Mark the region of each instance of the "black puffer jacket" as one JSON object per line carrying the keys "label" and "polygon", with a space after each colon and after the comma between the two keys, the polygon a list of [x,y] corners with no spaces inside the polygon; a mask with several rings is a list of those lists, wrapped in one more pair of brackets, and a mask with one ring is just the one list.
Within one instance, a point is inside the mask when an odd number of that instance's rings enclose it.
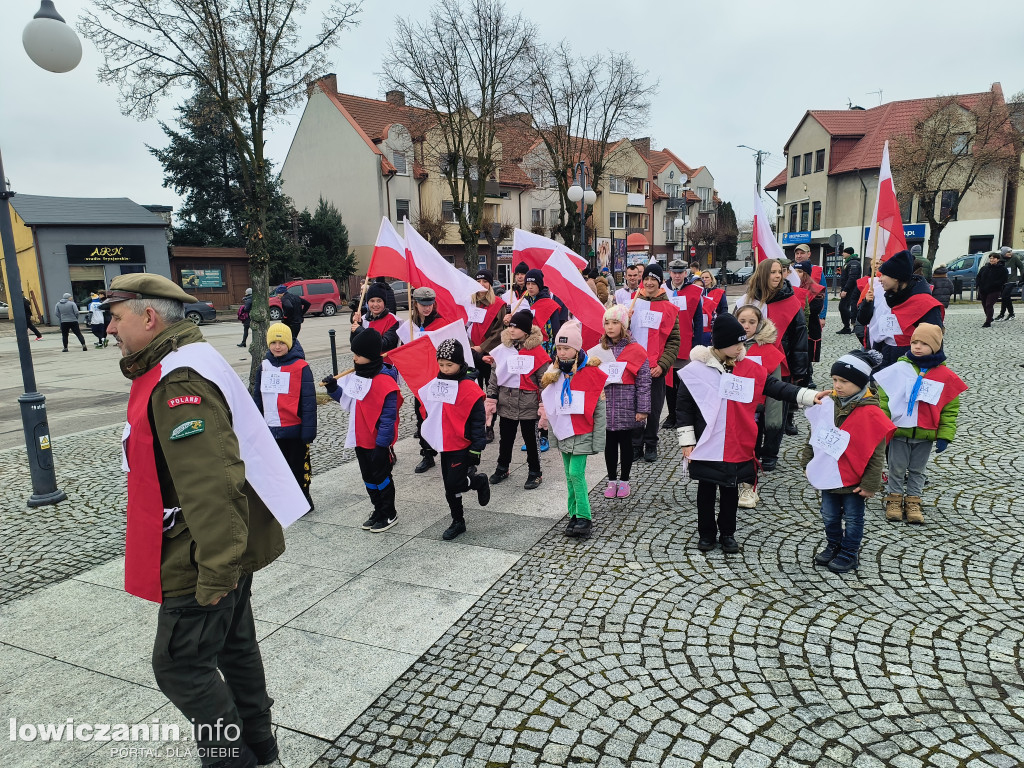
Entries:
{"label": "black puffer jacket", "polygon": [[976,281],[977,288],[980,295],[996,292],[1000,292],[1008,279],[1008,272],[1005,266],[1001,262],[996,264],[987,264],[980,269],[977,276]]}
{"label": "black puffer jacket", "polygon": [[954,288],[952,281],[944,275],[936,277],[933,273],[932,284],[932,294],[934,298],[940,302],[943,306],[948,308]]}
{"label": "black puffer jacket", "polygon": [[[781,343],[790,371],[789,375],[792,381],[802,385],[809,381],[809,372],[808,342],[806,318],[804,311],[798,311],[786,329],[780,329],[781,337]],[[793,288],[789,283],[784,281],[774,296],[767,301],[769,305],[794,296]]]}
{"label": "black puffer jacket", "polygon": [[851,257],[846,260],[843,268],[840,281],[841,291],[849,293],[857,292],[857,282],[861,277],[861,263],[859,257]]}
{"label": "black puffer jacket", "polygon": [[[894,292],[886,292],[885,299],[889,307],[893,308],[901,304],[916,294],[925,294],[931,297],[931,290],[927,282],[920,276],[915,275],[902,291]],[[894,363],[909,351],[909,346],[892,346],[884,342],[872,343],[872,348],[882,353],[883,362],[876,370]],[[918,318],[914,324],[927,323],[943,327],[943,314],[940,306],[933,306],[922,317]],[[874,304],[866,299],[861,302],[857,316],[857,321],[867,329],[874,314]]]}

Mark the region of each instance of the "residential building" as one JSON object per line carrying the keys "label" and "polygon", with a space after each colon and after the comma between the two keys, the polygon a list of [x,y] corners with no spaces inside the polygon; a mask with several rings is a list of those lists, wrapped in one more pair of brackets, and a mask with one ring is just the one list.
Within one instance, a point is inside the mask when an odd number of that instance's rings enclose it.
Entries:
{"label": "residential building", "polygon": [[[827,244],[829,237],[838,232],[845,246],[851,246],[866,259],[871,255],[864,252],[878,185],[879,170],[885,141],[912,132],[916,123],[938,99],[931,98],[891,102],[868,110],[856,107],[846,110],[809,110],[803,116],[784,147],[788,166],[766,185],[764,190],[778,192],[777,227],[783,247],[790,253],[798,243],[810,244],[812,261],[833,271],[841,261]],[[943,264],[965,253],[990,250],[1002,241],[1007,200],[1005,188],[995,193],[968,192],[961,201],[952,190],[941,193],[934,205],[953,211],[954,219],[943,230],[935,263]],[[908,246],[919,245],[927,249],[928,229],[919,199],[900,200]],[[960,103],[968,107],[990,92],[960,95]],[[1001,101],[1002,91],[997,82],[991,89]]]}

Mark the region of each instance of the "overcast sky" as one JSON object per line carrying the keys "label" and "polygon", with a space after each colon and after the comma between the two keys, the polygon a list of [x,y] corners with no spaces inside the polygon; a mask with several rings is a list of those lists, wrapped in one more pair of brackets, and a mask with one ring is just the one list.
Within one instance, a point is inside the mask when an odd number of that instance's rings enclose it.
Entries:
{"label": "overcast sky", "polygon": [[[583,55],[602,50],[628,51],[659,85],[650,116],[649,134],[654,148],[668,147],[691,166],[708,165],[722,199],[732,201],[740,219],[751,216],[755,160],[739,143],[770,151],[762,173],[765,184],[784,167],[782,147],[806,109],[845,109],[849,101],[869,108],[885,101],[985,90],[999,80],[1007,97],[1024,89],[1024,3],[1019,0],[976,0],[972,2],[880,0],[840,3],[805,0],[770,3],[735,0],[697,3],[648,0],[552,3],[548,0],[507,0],[508,6],[531,17],[548,43],[568,36]],[[20,31],[38,8],[38,0],[3,0],[0,15],[0,144],[8,177],[17,192],[61,196],[129,197],[139,203],[178,205],[177,195],[162,186],[162,168],[144,147],[166,143],[156,119],[140,122],[121,114],[114,88],[97,83],[98,54],[87,40],[82,64],[70,74],[58,75],[39,70],[24,54]],[[344,34],[331,58],[341,91],[381,99],[380,63],[397,15],[424,16],[425,0],[365,0],[358,28]],[[278,163],[284,160],[301,108],[271,130],[267,154]],[[55,0],[59,13],[74,24],[89,0]],[[170,122],[183,93],[169,92],[159,118]],[[328,0],[309,0],[312,11],[328,6]]]}

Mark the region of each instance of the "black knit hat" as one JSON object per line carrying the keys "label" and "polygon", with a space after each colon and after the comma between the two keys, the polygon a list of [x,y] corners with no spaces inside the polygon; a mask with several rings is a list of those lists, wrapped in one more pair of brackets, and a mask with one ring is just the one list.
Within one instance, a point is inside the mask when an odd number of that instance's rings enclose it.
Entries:
{"label": "black knit hat", "polygon": [[874,362],[863,350],[857,349],[839,358],[831,367],[830,375],[840,377],[863,389],[869,383]]}
{"label": "black knit hat", "polygon": [[365,299],[368,303],[371,299],[376,298],[386,301],[387,291],[383,283],[374,283],[367,290]]}
{"label": "black knit hat", "polygon": [[796,261],[793,265],[794,268],[802,271],[810,275],[812,274],[812,264],[810,260],[802,260],[800,261]]}
{"label": "black knit hat", "polygon": [[364,328],[352,338],[350,345],[352,353],[371,360],[376,360],[381,357],[382,347],[382,338],[379,332],[371,328]]}
{"label": "black knit hat", "polygon": [[519,329],[528,335],[531,333],[533,325],[533,315],[528,309],[522,309],[513,314],[510,320],[510,325]]}
{"label": "black knit hat", "polygon": [[465,365],[465,358],[463,349],[460,343],[453,339],[449,338],[442,341],[438,347],[436,356],[437,360],[445,360],[450,361],[460,366]]}
{"label": "black knit hat", "polygon": [[655,276],[659,282],[664,282],[664,275],[661,266],[657,263],[648,263],[644,268],[642,276],[642,280],[646,280],[647,276]]}
{"label": "black knit hat", "polygon": [[746,340],[745,330],[738,320],[731,314],[725,313],[718,315],[714,321],[712,329],[712,346],[716,349],[724,349]]}
{"label": "black knit hat", "polygon": [[526,274],[530,269],[526,262],[522,261],[515,266],[514,273],[517,274]]}
{"label": "black knit hat", "polygon": [[485,280],[489,285],[493,285],[494,281],[494,276],[492,271],[488,269],[479,269],[476,274],[475,277],[476,280]]}
{"label": "black knit hat", "polygon": [[914,260],[909,251],[903,250],[895,254],[880,265],[879,270],[882,274],[903,283],[909,282],[912,278],[914,267]]}
{"label": "black knit hat", "polygon": [[544,286],[544,279],[543,272],[539,269],[531,269],[527,271],[525,281],[527,284],[532,283],[536,284],[541,290]]}

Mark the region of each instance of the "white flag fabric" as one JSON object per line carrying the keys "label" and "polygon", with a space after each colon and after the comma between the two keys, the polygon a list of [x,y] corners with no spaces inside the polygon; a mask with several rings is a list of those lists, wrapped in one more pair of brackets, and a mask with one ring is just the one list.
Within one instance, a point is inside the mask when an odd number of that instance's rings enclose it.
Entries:
{"label": "white flag fabric", "polygon": [[766,213],[759,193],[755,189],[754,202],[754,225],[752,235],[752,245],[755,250],[757,263],[767,258],[784,258],[785,254],[771,229],[771,222]]}

